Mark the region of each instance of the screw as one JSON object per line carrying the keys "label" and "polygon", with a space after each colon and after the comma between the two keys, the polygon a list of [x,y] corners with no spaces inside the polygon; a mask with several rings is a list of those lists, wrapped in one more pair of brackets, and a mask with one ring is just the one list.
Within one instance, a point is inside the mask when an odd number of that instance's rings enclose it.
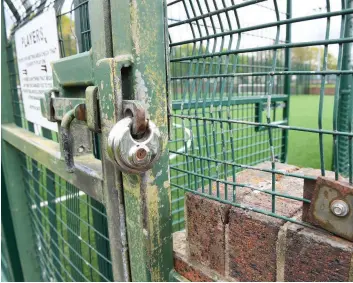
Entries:
{"label": "screw", "polygon": [[343,217],[347,215],[348,215],[349,211],[349,207],[347,203],[345,201],[341,200],[334,200],[331,204],[330,206],[331,212],[335,215],[339,217]]}

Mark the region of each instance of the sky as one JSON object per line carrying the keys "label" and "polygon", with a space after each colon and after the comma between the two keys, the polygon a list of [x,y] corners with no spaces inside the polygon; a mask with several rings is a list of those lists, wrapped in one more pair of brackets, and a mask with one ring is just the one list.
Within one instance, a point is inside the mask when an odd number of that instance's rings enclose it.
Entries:
{"label": "sky", "polygon": [[[274,5],[272,0],[267,0],[256,5],[252,5],[238,9],[238,14],[241,28],[257,25],[273,22],[277,19],[274,10]],[[292,42],[299,42],[325,39],[326,25],[327,19],[315,20],[292,24]],[[240,48],[263,46],[273,44],[273,39],[276,37],[277,27],[248,32],[242,36]],[[292,0],[292,17],[301,17],[326,12],[326,0]],[[189,24],[175,27],[169,29],[172,41],[181,41],[194,38]],[[172,23],[179,19],[184,21],[187,17],[183,4],[180,2],[171,6],[168,12],[169,23]],[[339,38],[340,32],[340,17],[331,17],[330,38]],[[223,2],[228,6],[245,2],[242,0],[215,0],[219,10],[224,7]],[[280,13],[280,20],[284,20],[286,16],[286,0],[277,0],[278,6]],[[339,0],[329,0],[331,11],[336,11],[341,9],[341,4]],[[285,25],[280,27],[280,40],[284,41],[286,36]],[[230,30],[224,12],[221,20],[224,24],[223,29],[225,31]],[[237,28],[235,16],[230,15],[230,21],[233,30]],[[210,18],[206,19],[206,25],[210,34],[214,33],[211,27],[212,25]],[[338,50],[338,46],[330,46],[329,51],[337,56]],[[214,18],[217,33],[221,32],[221,28],[215,16]],[[214,11],[213,1],[208,0],[210,10]],[[204,0],[200,1],[204,14],[207,10],[204,4]],[[196,4],[193,5],[197,16],[200,14]],[[192,16],[192,10],[190,6],[187,6],[188,13]],[[200,32],[206,34],[205,29]],[[227,37],[225,45],[227,47]],[[195,37],[199,37],[198,33]],[[236,41],[236,37],[232,40]],[[216,49],[220,49],[219,45]],[[232,49],[236,48],[233,45]]]}
{"label": "sky", "polygon": [[[251,26],[276,21],[276,15],[273,9],[274,7],[273,0],[268,0],[258,4],[238,9],[238,13],[241,27]],[[292,42],[297,42],[317,40],[322,40],[325,38],[326,24],[326,19],[321,19],[292,24]],[[292,0],[292,17],[297,17],[306,16],[318,13],[324,13],[326,10],[326,3],[329,2],[331,11],[336,11],[341,9],[341,1],[337,0]],[[241,42],[241,48],[273,44],[273,39],[276,35],[276,27],[262,30],[248,32],[246,36],[244,35]],[[193,38],[189,24],[168,29],[174,42]],[[180,2],[168,8],[168,13],[169,23],[172,23],[176,20],[184,20],[187,18],[184,6]],[[251,0],[207,0],[210,11],[215,10],[214,2],[219,9],[224,7],[223,3],[228,6],[245,2]],[[340,30],[340,17],[331,17],[330,38],[339,38]],[[278,5],[280,12],[280,20],[285,19],[286,0],[277,0]],[[72,0],[65,0],[61,13],[71,10]],[[18,7],[20,14],[23,14],[25,10],[21,4],[21,0],[13,0],[16,7]],[[223,29],[225,31],[229,30],[225,13],[221,14],[221,20],[224,24]],[[7,9],[7,12],[5,16],[8,32],[12,22]],[[285,40],[285,26],[280,27],[280,40]],[[330,46],[329,51],[337,56],[338,50],[338,46]],[[198,0],[204,13],[207,11],[205,3],[206,0]],[[217,17],[213,17],[216,28],[216,33],[221,31],[220,25],[217,21]],[[212,34],[212,25],[209,17],[205,22],[208,27],[208,31]],[[235,17],[229,19],[234,30],[237,27]],[[188,12],[192,14],[191,7],[188,5]],[[38,2],[35,0],[26,0],[30,3]],[[224,43],[226,47],[229,39],[226,38]],[[191,0],[194,6],[196,6],[196,0]],[[196,7],[196,15],[201,13]],[[204,28],[202,32],[204,36],[206,32]],[[184,0],[187,4],[190,0]],[[168,3],[174,0],[167,0]]]}

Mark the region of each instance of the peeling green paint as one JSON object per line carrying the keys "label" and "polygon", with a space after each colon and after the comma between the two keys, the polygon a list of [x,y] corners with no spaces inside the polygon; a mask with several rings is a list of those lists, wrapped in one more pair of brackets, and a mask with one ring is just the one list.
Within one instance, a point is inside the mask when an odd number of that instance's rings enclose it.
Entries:
{"label": "peeling green paint", "polygon": [[[130,256],[132,281],[168,281],[170,272],[173,267],[172,247],[171,212],[170,203],[171,195],[168,177],[168,165],[169,161],[167,147],[168,138],[167,133],[167,108],[164,29],[164,1],[153,0],[149,1],[138,0],[124,1],[122,5],[124,9],[120,10],[117,4],[112,6],[112,23],[118,23],[121,18],[127,19],[127,9],[129,9],[129,29],[124,29],[117,25],[113,25],[112,33],[114,38],[125,38],[131,35],[133,61],[132,70],[134,84],[133,88],[134,92],[132,99],[136,99],[144,103],[149,118],[159,127],[163,140],[162,156],[150,171],[140,175],[131,175],[123,174],[123,183]],[[114,55],[119,55],[129,47],[130,41],[126,40],[126,46],[121,42],[113,45]]]}

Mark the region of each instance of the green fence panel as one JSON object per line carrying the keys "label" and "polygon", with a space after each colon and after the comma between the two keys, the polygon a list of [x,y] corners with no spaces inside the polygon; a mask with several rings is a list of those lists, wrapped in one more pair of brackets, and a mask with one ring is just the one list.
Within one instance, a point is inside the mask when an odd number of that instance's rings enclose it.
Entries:
{"label": "green fence panel", "polygon": [[[168,22],[170,57],[170,85],[172,105],[170,113],[171,126],[170,159],[173,218],[173,230],[184,229],[184,191],[190,192],[237,206],[244,207],[236,201],[238,192],[250,187],[237,181],[237,173],[244,169],[263,170],[254,166],[264,161],[270,161],[271,166],[266,172],[272,173],[272,189],[264,193],[271,195],[272,209],[268,211],[253,207],[247,208],[269,215],[285,219],[276,209],[276,198],[281,195],[276,188],[276,175],[281,174],[277,164],[288,159],[288,132],[299,131],[308,135],[314,133],[319,141],[318,146],[321,174],[325,175],[326,168],[325,157],[332,152],[325,152],[324,139],[332,138],[336,180],[340,174],[352,180],[352,115],[351,96],[352,71],[349,58],[351,51],[352,33],[351,16],[352,12],[351,1],[343,1],[333,8],[328,4],[326,10],[313,12],[308,15],[301,15],[297,5],[294,13],[291,1],[200,1],[177,0],[168,2]],[[317,118],[317,127],[303,127],[290,123],[290,97],[297,94],[319,95]],[[320,19],[327,31],[322,39],[301,41],[292,38],[292,29]],[[323,121],[324,99],[331,91],[335,101],[332,128],[324,128]],[[336,38],[331,31],[331,18],[339,19],[341,32]],[[309,200],[285,194],[283,197],[305,202]],[[337,59],[330,51],[333,46],[337,46]],[[291,175],[300,178],[314,179],[314,176]],[[250,14],[262,16],[248,20]],[[250,189],[260,191],[259,187]]]}

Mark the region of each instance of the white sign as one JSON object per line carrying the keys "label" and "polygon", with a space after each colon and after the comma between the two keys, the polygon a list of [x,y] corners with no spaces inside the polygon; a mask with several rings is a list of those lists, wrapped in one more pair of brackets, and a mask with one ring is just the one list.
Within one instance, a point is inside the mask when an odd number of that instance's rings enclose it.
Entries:
{"label": "white sign", "polygon": [[41,115],[40,98],[44,98],[44,92],[52,88],[53,84],[51,62],[60,59],[55,10],[53,8],[44,12],[30,21],[15,33],[16,49],[19,75],[25,114],[26,119],[43,127],[56,131],[58,131],[57,124],[49,121]]}

